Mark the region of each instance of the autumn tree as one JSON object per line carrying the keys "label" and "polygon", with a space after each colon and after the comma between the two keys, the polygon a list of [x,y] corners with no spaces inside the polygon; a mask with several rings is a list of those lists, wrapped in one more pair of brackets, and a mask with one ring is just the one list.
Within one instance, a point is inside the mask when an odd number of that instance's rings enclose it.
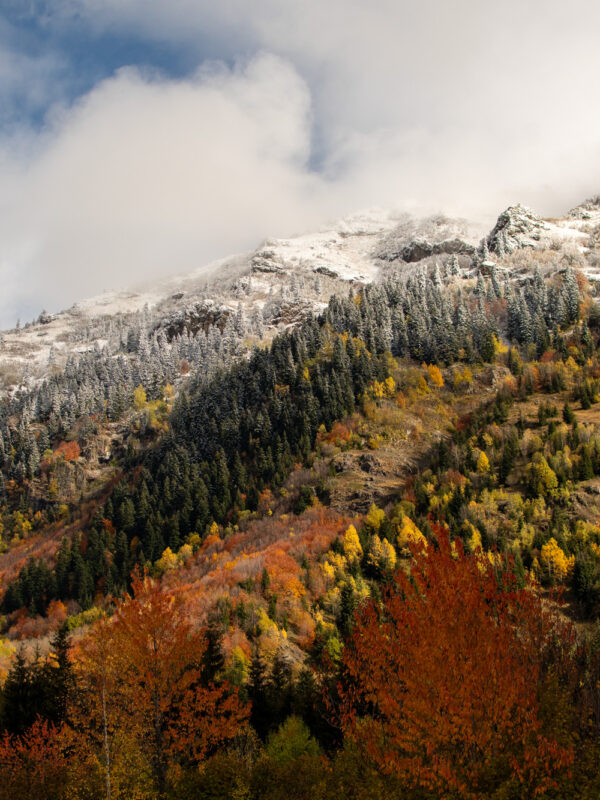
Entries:
{"label": "autumn tree", "polygon": [[549,541],[542,546],[540,556],[541,565],[544,571],[544,577],[552,584],[563,582],[571,571],[575,562],[575,556],[567,557],[566,555],[553,536]]}
{"label": "autumn tree", "polygon": [[434,364],[430,364],[427,368],[428,374],[429,379],[432,384],[437,387],[441,387],[445,384],[440,370],[438,366]]}
{"label": "autumn tree", "polygon": [[[248,715],[248,710],[239,700],[236,693],[225,684],[218,686],[202,682],[202,663],[206,645],[205,634],[193,629],[177,598],[148,577],[137,574],[132,582],[132,594],[120,602],[108,627],[103,622],[92,631],[93,643],[89,645],[84,656],[88,665],[95,671],[97,687],[94,703],[94,734],[101,743],[107,790],[110,782],[111,728],[116,722],[122,739],[138,745],[148,767],[149,775],[159,799],[165,797],[170,776],[179,764],[192,765],[200,763],[209,751],[235,735]],[[113,717],[105,707],[110,694]],[[114,696],[119,700],[119,710],[115,709]]]}
{"label": "autumn tree", "polygon": [[0,800],[33,800],[38,798],[46,800],[59,800],[63,798],[69,775],[69,764],[64,752],[63,729],[39,718],[21,735],[5,733],[0,739]]}
{"label": "autumn tree", "polygon": [[146,392],[143,386],[141,384],[134,390],[133,399],[133,403],[136,410],[141,410],[145,407],[146,403]]}
{"label": "autumn tree", "polygon": [[539,453],[535,453],[531,462],[526,469],[526,474],[527,484],[530,491],[534,496],[540,496],[544,497],[552,494],[558,488],[558,480],[556,474],[549,465],[545,457]]}
{"label": "autumn tree", "polygon": [[94,772],[100,773],[104,796],[109,800],[126,796],[130,788],[128,780],[120,780],[126,773],[133,770],[131,746],[127,740],[128,716],[128,698],[119,679],[119,658],[114,646],[113,631],[110,620],[101,618],[81,643],[76,653],[75,666],[78,689],[70,710],[70,724],[79,734],[76,740],[79,764],[86,764]]}
{"label": "autumn tree", "polygon": [[465,555],[459,541],[452,548],[446,535],[438,535],[439,549],[414,548],[411,575],[399,569],[382,605],[369,601],[358,613],[352,637],[344,651],[340,686],[342,730],[383,773],[396,776],[409,786],[444,797],[477,798],[503,787],[507,796],[525,798],[541,793],[571,761],[571,750],[558,744],[542,725],[536,692],[542,677],[542,661],[548,624],[540,603],[529,590],[516,590],[510,570],[500,576],[483,555]]}
{"label": "autumn tree", "polygon": [[344,553],[349,562],[357,561],[362,557],[363,551],[356,528],[351,524],[346,531],[344,535],[343,546]]}

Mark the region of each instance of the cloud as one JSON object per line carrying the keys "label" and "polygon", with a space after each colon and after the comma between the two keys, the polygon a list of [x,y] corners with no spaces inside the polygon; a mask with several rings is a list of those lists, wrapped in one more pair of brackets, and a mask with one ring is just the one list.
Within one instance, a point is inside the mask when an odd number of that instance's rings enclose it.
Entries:
{"label": "cloud", "polygon": [[[39,137],[27,135],[28,154],[17,154],[14,140],[0,140],[0,268],[6,290],[0,320],[13,323],[16,306],[36,314],[41,306],[60,308],[82,295],[165,273],[192,269],[213,258],[253,246],[265,236],[287,235],[348,211],[377,204],[426,212],[438,210],[492,219],[508,202],[524,201],[543,213],[558,213],[600,189],[599,76],[595,41],[600,9],[586,0],[478,3],[473,0],[407,2],[400,0],[305,0],[301,3],[266,0],[214,2],[196,0],[46,0],[45,23],[51,31],[100,37],[133,35],[160,45],[180,48],[200,67],[194,75],[179,81],[131,67],[102,82],[70,109],[56,102]],[[38,72],[27,81],[31,91],[50,92]]]}
{"label": "cloud", "polygon": [[228,70],[221,65],[206,67],[190,80],[172,81],[127,68],[97,87],[74,107],[56,118],[36,154],[18,164],[6,158],[1,192],[0,257],[4,285],[9,285],[0,314],[14,324],[15,298],[23,308],[43,301],[49,308],[59,308],[88,293],[163,274],[193,269],[213,258],[253,246],[269,230],[290,230],[306,221],[316,222],[324,209],[315,207],[318,180],[305,169],[310,147],[310,98],[306,85],[289,65],[275,56],[260,54],[245,66]]}
{"label": "cloud", "polygon": [[484,189],[491,198],[483,203],[488,210],[498,197],[547,198],[543,211],[558,210],[557,203],[574,200],[579,193],[598,186],[599,113],[597,100],[600,69],[596,55],[596,32],[600,23],[600,6],[581,0],[566,5],[563,0],[506,0],[502,3],[430,0],[417,3],[401,0],[308,0],[298,3],[275,0],[232,0],[222,3],[200,0],[71,0],[65,8],[75,9],[99,30],[143,30],[145,35],[203,51],[208,43],[228,57],[241,50],[266,49],[290,61],[310,87],[314,112],[313,159],[328,176],[338,179],[345,168],[373,183],[367,172],[374,159],[392,179],[381,184],[382,203],[393,196],[402,204],[407,192],[427,204],[446,202],[454,190],[456,207],[479,207]]}

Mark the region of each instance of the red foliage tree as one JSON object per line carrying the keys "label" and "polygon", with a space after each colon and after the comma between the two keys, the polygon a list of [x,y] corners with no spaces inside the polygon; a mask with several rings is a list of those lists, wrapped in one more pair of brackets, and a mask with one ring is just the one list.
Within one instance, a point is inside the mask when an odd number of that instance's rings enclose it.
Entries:
{"label": "red foliage tree", "polygon": [[0,799],[5,800],[32,800],[36,798],[47,800],[56,800],[63,797],[68,777],[68,762],[64,754],[61,739],[61,731],[45,721],[38,720],[21,736],[12,735],[5,733],[0,739]]}
{"label": "red foliage tree", "polygon": [[510,797],[532,797],[544,792],[556,774],[572,762],[571,750],[557,742],[542,722],[537,693],[543,681],[544,648],[551,645],[553,622],[536,596],[530,590],[517,590],[508,571],[500,577],[483,555],[466,556],[459,544],[452,549],[447,537],[438,531],[439,551],[432,547],[415,552],[410,576],[400,569],[381,606],[371,601],[358,616],[351,641],[344,651],[342,680],[340,684],[342,728],[385,773],[397,775],[407,784],[443,797],[478,798],[502,786]]}

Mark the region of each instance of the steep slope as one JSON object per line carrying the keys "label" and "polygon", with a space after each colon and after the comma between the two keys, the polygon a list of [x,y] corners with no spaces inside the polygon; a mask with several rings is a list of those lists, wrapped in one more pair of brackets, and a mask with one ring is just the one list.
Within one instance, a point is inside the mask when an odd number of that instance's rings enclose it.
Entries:
{"label": "steep slope", "polygon": [[[477,244],[481,226],[442,217],[413,220],[379,212],[355,216],[317,234],[266,243],[253,253],[212,265],[219,278],[202,273],[172,279],[149,292],[92,299],[54,317],[43,316],[35,325],[5,335],[3,346],[7,368],[38,361],[19,390],[13,388],[0,410],[3,548],[0,567],[10,582],[32,554],[52,565],[64,536],[85,551],[88,532],[93,528],[112,557],[80,568],[89,575],[64,589],[66,596],[85,606],[101,586],[103,593],[125,585],[132,565],[156,562],[167,545],[176,551],[193,533],[203,537],[211,523],[228,524],[258,511],[261,492],[282,487],[295,464],[307,462],[321,434],[364,401],[369,386],[391,378],[385,354],[441,365],[493,362],[503,338],[541,357],[561,330],[576,322],[582,290],[590,307],[592,294],[583,284],[586,271],[593,278],[597,244],[594,234],[600,210],[593,200],[562,220],[544,221],[517,205],[504,212],[490,235]],[[392,414],[378,455],[348,452],[331,466],[340,476],[329,498],[340,511],[365,512],[372,500],[389,501],[448,425],[435,405],[427,407]],[[62,593],[37,589],[32,610],[43,611],[50,597]],[[579,284],[571,266],[581,267]],[[19,607],[18,592],[8,605]],[[112,526],[101,532],[102,517]],[[183,477],[189,484],[180,498]]]}
{"label": "steep slope", "polygon": [[163,330],[169,339],[184,332],[208,331],[213,324],[223,330],[228,320],[237,318],[238,332],[261,339],[270,332],[298,322],[309,313],[322,310],[333,294],[345,294],[348,286],[367,285],[391,270],[401,269],[406,273],[444,263],[455,254],[460,267],[468,270],[475,265],[484,238],[493,261],[522,273],[533,257],[545,270],[559,268],[566,259],[593,280],[600,278],[600,207],[596,201],[588,201],[561,218],[544,220],[519,204],[503,211],[490,233],[482,223],[439,216],[419,219],[380,210],[356,214],[318,232],[283,240],[266,240],[255,250],[203,266],[194,272],[127,291],[111,292],[79,302],[68,310],[55,314],[41,313],[37,320],[21,328],[3,332],[0,341],[0,390],[13,392],[60,370],[70,358],[97,349],[118,352],[132,330],[142,329],[149,335]]}
{"label": "steep slope", "polygon": [[55,314],[42,313],[35,322],[2,334],[0,350],[0,388],[12,390],[48,375],[65,365],[69,357],[98,348],[117,349],[130,328],[142,326],[149,332],[164,330],[170,338],[187,330],[193,333],[216,324],[223,330],[228,318],[243,314],[245,331],[262,337],[264,328],[282,328],[324,308],[333,293],[346,293],[345,286],[366,284],[376,279],[380,268],[373,254],[376,242],[397,223],[393,213],[381,211],[354,215],[316,233],[283,240],[266,240],[254,251],[228,258],[200,267],[197,271],[129,291],[111,292],[76,303],[71,309]]}

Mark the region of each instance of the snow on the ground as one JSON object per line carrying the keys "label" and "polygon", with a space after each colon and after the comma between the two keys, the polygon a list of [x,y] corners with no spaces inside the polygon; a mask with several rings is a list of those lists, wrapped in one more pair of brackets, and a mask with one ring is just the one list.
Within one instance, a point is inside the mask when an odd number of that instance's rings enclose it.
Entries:
{"label": "snow on the ground", "polygon": [[391,212],[373,210],[354,215],[343,219],[332,228],[288,239],[267,240],[264,247],[274,253],[274,258],[291,267],[296,267],[317,273],[328,274],[325,270],[346,281],[372,282],[376,277],[379,270],[372,257],[373,245],[373,237],[390,231],[398,224],[398,217]]}
{"label": "snow on the ground", "polygon": [[[241,304],[243,312],[248,318],[281,294],[283,284],[289,291],[291,280],[301,277],[301,303],[317,311],[323,310],[332,293],[342,291],[345,282],[369,283],[377,278],[381,264],[377,254],[387,245],[393,249],[397,241],[423,236],[436,242],[456,235],[475,245],[486,232],[481,224],[465,220],[454,220],[440,216],[417,220],[389,210],[371,209],[344,218],[317,231],[283,239],[267,239],[254,251],[235,255],[200,266],[195,270],[122,291],[111,291],[80,301],[69,309],[17,330],[0,333],[0,369],[9,374],[27,372],[32,380],[47,374],[54,360],[60,367],[71,352],[83,352],[97,346],[105,346],[102,319],[128,316],[149,309],[155,319],[167,320],[174,315],[180,315],[199,302],[233,310]],[[586,253],[591,231],[600,225],[600,208],[588,204],[560,219],[540,221],[539,240],[530,244],[537,248],[549,247],[557,242],[566,247],[570,244]],[[591,265],[583,270],[593,279],[600,278],[600,269]],[[91,338],[85,334],[86,329],[95,331]]]}
{"label": "snow on the ground", "polygon": [[588,238],[588,233],[581,230],[582,224],[586,221],[580,220],[575,220],[565,219],[557,222],[553,221],[546,221],[545,233],[544,235],[551,239],[554,238],[560,240],[571,240],[575,241],[579,244]]}
{"label": "snow on the ground", "polygon": [[66,312],[71,316],[85,316],[89,318],[134,313],[142,310],[147,305],[151,308],[164,298],[160,294],[151,292],[142,292],[142,293],[122,291],[120,292],[106,292],[102,294],[79,302]]}
{"label": "snow on the ground", "polygon": [[[109,291],[77,302],[69,309],[24,326],[0,334],[0,367],[9,372],[14,368],[21,378],[26,371],[31,381],[46,374],[54,361],[60,366],[72,352],[79,353],[107,344],[104,338],[86,339],[82,332],[104,318],[125,317],[147,309],[164,318],[182,311],[199,301],[234,310],[240,302],[245,313],[262,310],[269,298],[277,297],[283,283],[289,283],[293,275],[311,279],[306,285],[306,300],[316,312],[324,309],[331,293],[339,290],[339,281],[372,282],[379,270],[372,256],[374,238],[389,231],[397,224],[398,216],[388,210],[374,209],[350,216],[316,232],[283,239],[267,239],[257,250],[214,261],[185,274],[178,274],[127,290]],[[268,250],[268,264],[273,264],[274,272],[261,272],[257,265]],[[313,279],[319,276],[323,286],[320,296],[314,292]],[[236,284],[245,282],[246,291],[240,293]]]}

